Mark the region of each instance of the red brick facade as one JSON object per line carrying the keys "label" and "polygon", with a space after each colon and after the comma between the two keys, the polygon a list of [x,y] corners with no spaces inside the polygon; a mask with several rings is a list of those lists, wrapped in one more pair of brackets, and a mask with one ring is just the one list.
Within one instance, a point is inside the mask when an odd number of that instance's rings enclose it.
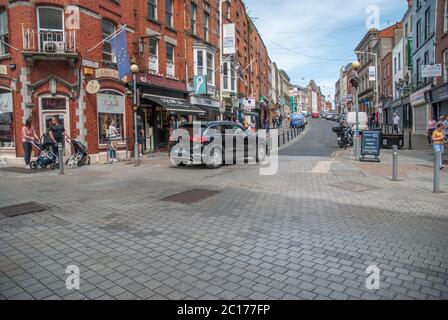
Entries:
{"label": "red brick facade", "polygon": [[[148,16],[148,0],[122,1],[102,0],[96,1],[80,0],[75,2],[64,0],[28,1],[12,1],[0,0],[0,10],[6,11],[8,24],[10,49],[8,54],[0,56],[1,71],[0,76],[0,87],[3,92],[11,92],[13,104],[13,129],[16,148],[0,148],[0,153],[8,152],[17,157],[23,157],[20,131],[25,119],[32,116],[35,128],[41,135],[44,131],[44,113],[41,106],[43,97],[67,98],[67,104],[63,115],[70,120],[66,125],[69,135],[87,142],[89,153],[96,154],[106,151],[106,146],[100,144],[100,130],[97,102],[98,94],[86,93],[86,86],[90,80],[98,80],[102,91],[124,96],[123,135],[128,139],[128,148],[133,149],[133,112],[131,95],[125,83],[117,79],[110,70],[97,75],[98,69],[116,69],[115,65],[103,60],[103,44],[91,49],[103,40],[102,26],[104,20],[118,28],[126,24],[128,50],[131,60],[140,66],[139,83],[154,87],[181,92],[187,99],[192,86],[195,71],[193,47],[205,46],[214,52],[215,90],[219,91],[219,1],[192,0],[197,9],[196,20],[196,34],[191,33],[190,1],[173,0],[173,26],[167,26],[165,1],[157,1],[157,18],[152,20]],[[241,75],[243,82],[237,74],[237,93],[239,97],[255,96],[258,102],[261,96],[270,99],[271,94],[270,79],[270,61],[267,50],[259,34],[247,15],[242,0],[223,2],[223,23],[236,23],[237,50],[240,70],[248,69]],[[64,32],[70,32],[68,24],[72,22],[73,12],[66,9],[70,4],[79,9],[79,29],[75,30],[70,54],[43,55],[39,44],[34,43],[33,52],[25,44],[23,32],[38,32],[38,8],[49,7],[63,10]],[[149,72],[149,47],[150,37],[158,37],[158,72]],[[167,44],[174,46],[174,76],[167,76]],[[206,11],[209,15],[209,39],[204,38],[204,16]],[[226,15],[228,5],[230,9],[229,20]],[[69,41],[66,34],[64,41],[66,45]],[[83,60],[88,60],[87,66],[83,64]],[[98,64],[92,68],[91,63]]]}

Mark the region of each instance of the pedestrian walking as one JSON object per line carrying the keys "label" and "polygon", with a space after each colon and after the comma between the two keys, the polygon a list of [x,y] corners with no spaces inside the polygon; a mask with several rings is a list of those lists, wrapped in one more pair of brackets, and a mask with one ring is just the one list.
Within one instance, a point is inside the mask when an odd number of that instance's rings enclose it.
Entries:
{"label": "pedestrian walking", "polygon": [[433,134],[432,139],[434,152],[439,152],[441,153],[440,164],[440,169],[444,169],[442,158],[443,152],[444,154],[444,149],[445,137],[443,125],[440,123],[438,123],[436,129]]}
{"label": "pedestrian walking", "polygon": [[110,158],[111,162],[118,162],[117,156],[118,146],[118,142],[117,140],[119,136],[119,133],[115,125],[115,120],[111,120],[108,126],[108,134],[110,145]]}
{"label": "pedestrian walking", "polygon": [[375,127],[376,117],[375,113],[372,113],[370,117],[370,129],[374,129]]}
{"label": "pedestrian walking", "polygon": [[144,136],[144,130],[142,125],[138,125],[137,130],[137,139],[138,145],[139,157],[143,157],[143,152]]}
{"label": "pedestrian walking", "polygon": [[433,118],[429,120],[427,125],[428,139],[428,144],[431,145],[432,145],[432,136],[434,132],[436,129],[437,124],[436,117],[433,117]]}
{"label": "pedestrian walking", "polygon": [[22,129],[22,140],[24,152],[25,169],[30,169],[30,165],[32,149],[32,143],[35,139],[35,141],[39,140],[39,139],[32,125],[32,121],[31,119],[27,119],[25,124]]}
{"label": "pedestrian walking", "polygon": [[279,117],[279,128],[281,128],[283,123],[283,117],[281,114]]}
{"label": "pedestrian walking", "polygon": [[394,113],[393,120],[393,127],[394,133],[399,134],[399,126],[400,118],[397,113]]}

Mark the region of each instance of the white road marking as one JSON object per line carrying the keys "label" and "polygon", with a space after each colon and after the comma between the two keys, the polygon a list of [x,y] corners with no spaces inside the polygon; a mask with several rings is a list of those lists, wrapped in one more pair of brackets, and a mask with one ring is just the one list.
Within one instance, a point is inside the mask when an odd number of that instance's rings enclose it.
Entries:
{"label": "white road marking", "polygon": [[329,173],[333,161],[320,161],[318,162],[317,162],[313,169],[310,171],[313,173]]}

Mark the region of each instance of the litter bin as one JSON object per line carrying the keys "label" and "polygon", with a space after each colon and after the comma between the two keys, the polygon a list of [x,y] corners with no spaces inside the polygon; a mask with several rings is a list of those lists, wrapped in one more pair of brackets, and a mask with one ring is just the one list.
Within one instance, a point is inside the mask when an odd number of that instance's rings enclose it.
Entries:
{"label": "litter bin", "polygon": [[399,149],[403,149],[404,145],[404,135],[402,134],[382,134],[382,147],[385,149],[392,149],[394,145],[397,145]]}

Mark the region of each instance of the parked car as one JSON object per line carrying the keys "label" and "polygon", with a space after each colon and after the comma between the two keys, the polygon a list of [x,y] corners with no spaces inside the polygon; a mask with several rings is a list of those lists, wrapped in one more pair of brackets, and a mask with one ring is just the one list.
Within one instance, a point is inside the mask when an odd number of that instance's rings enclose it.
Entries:
{"label": "parked car", "polygon": [[[358,112],[359,128],[360,132],[361,132],[368,129],[368,117],[366,112]],[[355,127],[353,127],[355,130],[356,124],[356,112],[349,112],[347,115],[347,119],[346,121],[348,125],[352,125]]]}
{"label": "parked car", "polygon": [[[237,161],[243,161],[251,158],[258,162],[263,161],[267,153],[267,144],[266,139],[260,137],[256,134],[240,125],[233,122],[225,121],[216,121],[214,122],[186,123],[172,133],[169,140],[168,151],[171,163],[176,166],[184,166],[188,164],[205,164],[207,168],[214,169],[221,167],[224,164],[230,164],[228,159],[232,159],[232,165]],[[232,141],[232,145],[227,145],[228,141]]]}
{"label": "parked car", "polygon": [[293,114],[292,116],[291,114],[291,119],[290,124],[291,128],[300,128],[304,126],[305,124],[304,120],[304,116],[301,114]]}
{"label": "parked car", "polygon": [[315,112],[316,113],[312,113],[312,118],[319,118],[319,113]]}
{"label": "parked car", "polygon": [[331,113],[327,113],[325,119],[328,120],[333,120],[334,115]]}

